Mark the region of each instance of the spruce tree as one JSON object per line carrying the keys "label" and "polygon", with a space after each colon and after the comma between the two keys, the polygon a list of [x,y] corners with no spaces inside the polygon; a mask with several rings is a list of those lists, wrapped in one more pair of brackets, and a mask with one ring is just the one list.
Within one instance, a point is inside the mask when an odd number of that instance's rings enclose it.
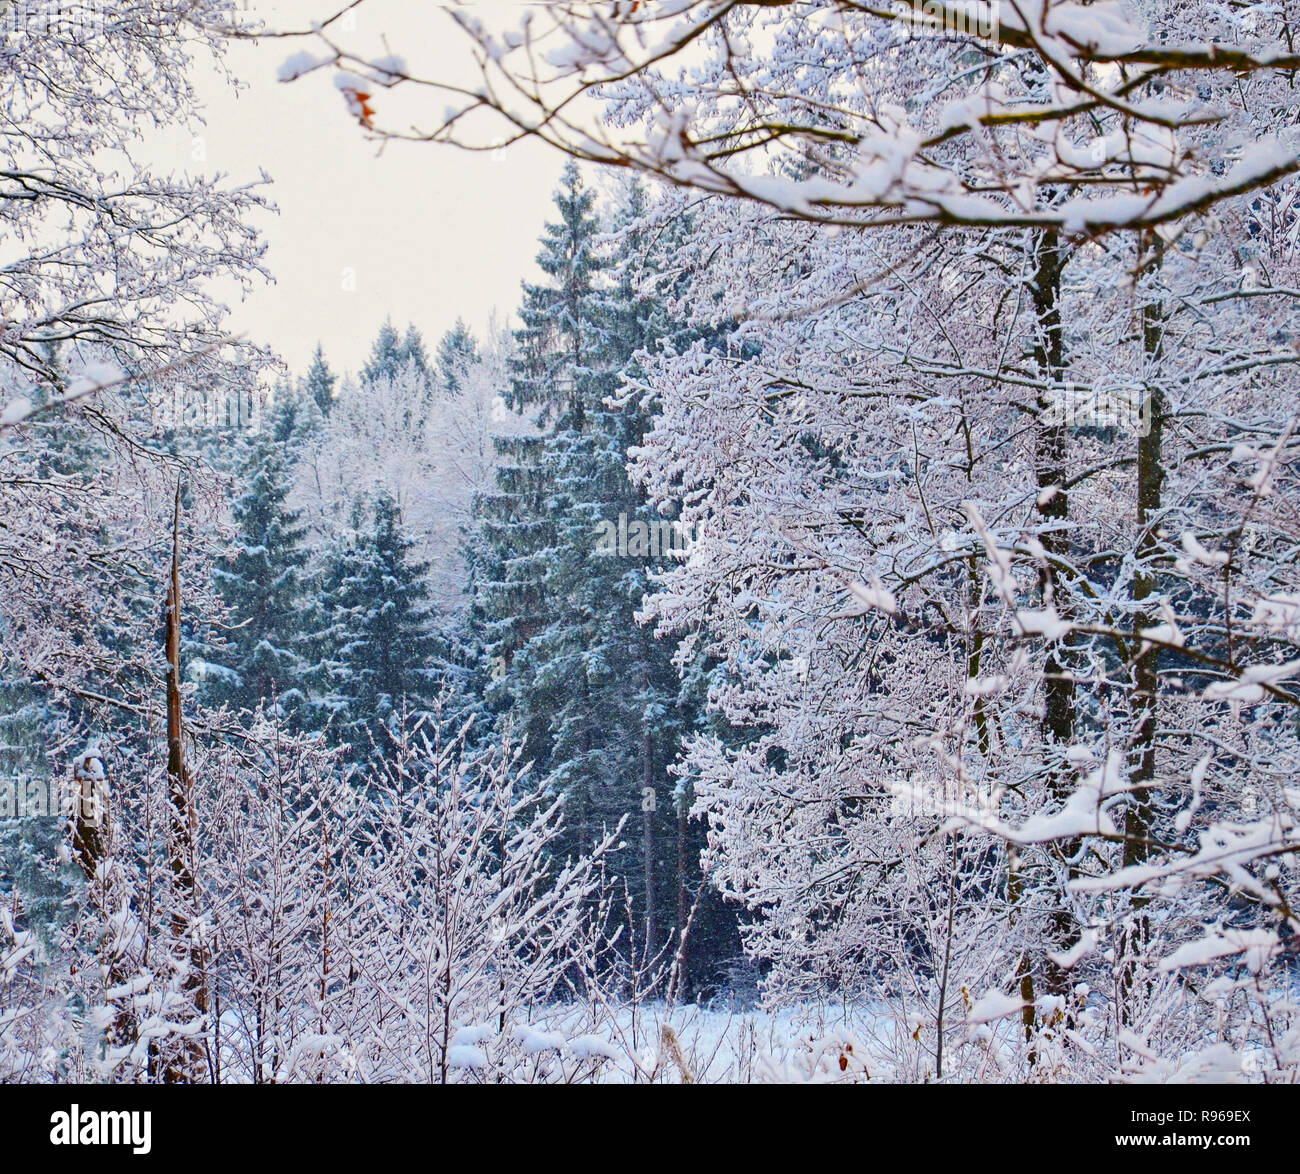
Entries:
{"label": "spruce tree", "polygon": [[370,355],[362,369],[362,378],[368,381],[384,376],[395,378],[402,368],[405,362],[401,337],[390,319],[386,319],[379,331],[372,346]]}
{"label": "spruce tree", "polygon": [[333,404],[337,377],[330,369],[325,359],[322,346],[318,343],[304,381],[304,388],[306,395],[310,396],[323,416],[329,413]]}
{"label": "spruce tree", "polygon": [[[570,165],[555,199],[560,219],[545,230],[538,262],[548,280],[525,286],[509,400],[519,409],[535,411],[548,428],[543,435],[501,442],[496,491],[480,499],[472,563],[477,579],[472,619],[481,635],[492,679],[487,698],[556,791],[566,795],[569,827],[566,850],[574,851],[625,814],[639,846],[616,860],[617,879],[631,892],[638,917],[629,930],[638,956],[664,948],[682,916],[679,892],[692,884],[679,870],[684,800],[667,774],[683,735],[697,719],[691,697],[681,692],[669,642],[659,641],[634,618],[648,584],[650,548],[607,554],[597,548],[603,522],[659,523],[625,473],[626,452],[645,435],[647,411],[635,400],[610,405],[638,349],[653,345],[669,326],[639,291],[639,275],[627,265],[616,268],[596,248],[601,228],[590,192]],[[643,213],[643,195],[634,188],[619,216],[625,225]],[[698,837],[692,835],[689,854],[693,876]]]}
{"label": "spruce tree", "polygon": [[215,587],[229,611],[230,625],[219,669],[205,676],[205,692],[213,703],[227,702],[237,710],[251,709],[274,698],[287,709],[302,701],[301,682],[302,661],[298,651],[303,615],[304,526],[287,503],[292,484],[288,448],[295,431],[297,403],[289,396],[276,403],[262,429],[250,439],[238,472],[239,494],[231,510],[238,533],[230,557],[214,571]]}
{"label": "spruce tree", "polygon": [[336,740],[349,744],[354,761],[363,761],[374,752],[382,753],[404,709],[415,716],[427,709],[438,687],[440,643],[436,635],[424,577],[428,567],[411,558],[411,540],[403,533],[399,509],[389,496],[381,494],[368,511],[359,502],[352,511],[353,532],[338,541],[327,559],[321,583],[318,609],[321,626],[314,639],[317,656],[318,705],[328,715]]}
{"label": "spruce tree", "polygon": [[467,368],[478,360],[478,346],[474,336],[464,321],[458,318],[452,330],[448,331],[439,342],[437,354],[437,374],[439,390],[451,396],[460,393]]}
{"label": "spruce tree", "polygon": [[[508,722],[515,736],[524,740],[526,754],[543,766],[549,763],[551,738],[547,692],[555,696],[581,685],[575,677],[558,686],[555,672],[540,674],[529,646],[546,624],[548,609],[555,603],[546,590],[557,537],[552,478],[546,463],[547,434],[501,439],[497,445],[499,463],[495,490],[476,502],[478,540],[470,552],[476,584],[476,613],[492,681],[487,700],[498,711],[509,711]],[[594,194],[584,188],[576,165],[569,164],[555,198],[560,221],[546,225],[537,262],[549,280],[541,284],[525,284],[507,399],[516,409],[535,412],[542,424],[573,426],[584,417],[584,402],[592,399],[586,360],[595,345],[597,300],[592,282],[599,263],[593,244],[600,228],[594,213]],[[571,793],[569,822],[576,835],[590,831],[591,815],[585,793]]]}
{"label": "spruce tree", "polygon": [[427,379],[429,373],[427,356],[421,334],[413,324],[409,324],[403,338],[389,318],[383,324],[372,346],[371,353],[362,369],[362,378],[367,381],[373,381],[383,377],[397,379],[408,365],[414,365],[416,372]]}
{"label": "spruce tree", "polygon": [[401,352],[404,363],[413,365],[418,374],[426,380],[430,377],[429,363],[421,332],[412,324],[408,324],[407,331],[403,339]]}

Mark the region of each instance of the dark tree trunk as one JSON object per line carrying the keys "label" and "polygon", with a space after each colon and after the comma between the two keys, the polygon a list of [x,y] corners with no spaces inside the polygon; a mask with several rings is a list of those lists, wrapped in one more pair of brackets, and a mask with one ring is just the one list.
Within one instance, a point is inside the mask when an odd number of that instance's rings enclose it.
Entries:
{"label": "dark tree trunk", "polygon": [[[205,1018],[208,1010],[204,952],[194,920],[197,898],[193,863],[197,836],[196,820],[192,799],[192,786],[184,755],[184,735],[181,690],[179,545],[179,522],[181,487],[178,481],[174,508],[171,564],[167,595],[165,626],[169,823],[169,864],[172,876],[172,918],[173,949],[187,964],[182,989],[192,1001],[197,1017]],[[194,1037],[186,1037],[163,1067],[163,1081],[170,1083],[188,1083],[201,1080],[206,1066],[204,1047]]]}
{"label": "dark tree trunk", "polygon": [[657,948],[655,897],[654,839],[654,825],[656,798],[653,786],[653,745],[651,733],[647,730],[643,733],[642,756],[643,789],[642,814],[642,845],[644,882],[645,950],[648,959]]}
{"label": "dark tree trunk", "polygon": [[[1069,597],[1059,561],[1069,552],[1069,498],[1066,489],[1069,435],[1065,412],[1051,415],[1052,401],[1048,390],[1039,394],[1035,460],[1036,485],[1039,491],[1037,509],[1043,530],[1039,537],[1045,556],[1038,576],[1043,606],[1054,606],[1061,619],[1069,618]],[[1043,669],[1044,708],[1041,729],[1049,794],[1058,802],[1066,800],[1072,789],[1072,775],[1064,753],[1074,737],[1075,688],[1072,671],[1072,658],[1064,642],[1052,642],[1047,648]],[[1035,358],[1041,379],[1059,394],[1064,390],[1065,356],[1060,303],[1064,252],[1055,232],[1043,232],[1038,239],[1036,267],[1031,291],[1036,315]],[[1051,960],[1050,953],[1067,948],[1076,932],[1063,892],[1052,918],[1051,940],[1044,961],[1044,984],[1049,994],[1064,995],[1069,989],[1068,975]],[[1061,861],[1074,856],[1079,848],[1077,841],[1068,841],[1055,848]]]}
{"label": "dark tree trunk", "polygon": [[[1158,367],[1162,354],[1165,317],[1163,304],[1154,296],[1142,307],[1143,351],[1142,408],[1137,443],[1137,528],[1134,633],[1156,625],[1159,616],[1150,604],[1157,592],[1158,580],[1155,563],[1160,543],[1158,535],[1164,480],[1162,449],[1165,404]],[[1147,861],[1154,806],[1152,786],[1156,778],[1156,736],[1158,729],[1158,647],[1145,647],[1135,639],[1133,667],[1133,765],[1130,777],[1136,789],[1126,814],[1123,862],[1127,868]],[[1136,956],[1144,949],[1150,927],[1143,911],[1149,899],[1140,892],[1133,894],[1134,916],[1121,942],[1120,1015],[1126,1017],[1126,1004],[1134,986]],[[1159,270],[1164,245],[1155,233],[1140,237],[1140,269]]]}

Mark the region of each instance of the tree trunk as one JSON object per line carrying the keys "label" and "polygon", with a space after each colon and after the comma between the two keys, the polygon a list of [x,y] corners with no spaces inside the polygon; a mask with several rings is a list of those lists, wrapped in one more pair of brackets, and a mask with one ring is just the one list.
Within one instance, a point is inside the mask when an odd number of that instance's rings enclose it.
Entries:
{"label": "tree trunk", "polygon": [[[204,1019],[208,1011],[204,949],[197,935],[196,912],[196,884],[193,869],[196,840],[196,821],[192,801],[192,787],[184,756],[184,734],[181,694],[179,540],[179,521],[181,486],[177,484],[172,531],[172,555],[166,605],[165,629],[169,823],[169,864],[173,881],[171,926],[176,957],[184,966],[182,989],[192,1001],[197,1018]],[[189,1083],[201,1080],[205,1069],[204,1045],[195,1037],[185,1037],[163,1068],[163,1080],[169,1083]]]}
{"label": "tree trunk", "polygon": [[[109,989],[128,989],[133,970],[128,958],[118,947],[117,935],[111,928],[122,903],[120,874],[113,862],[109,781],[101,758],[93,758],[88,753],[80,758],[74,768],[74,787],[70,825],[73,858],[86,878],[88,897],[95,910],[98,922],[106,928],[100,949],[105,972],[105,985]],[[126,1047],[137,1038],[137,1022],[129,1007],[118,1005],[107,1033],[107,1041],[112,1048]]]}
{"label": "tree trunk", "polygon": [[642,848],[645,895],[644,900],[645,950],[647,959],[651,958],[657,942],[655,923],[654,824],[656,798],[653,786],[653,745],[651,733],[647,730],[643,734],[642,757],[643,788],[642,793]]}
{"label": "tree trunk", "polygon": [[683,1001],[689,997],[689,945],[687,937],[687,924],[690,914],[690,904],[688,888],[688,802],[684,794],[677,807],[676,841],[676,905],[677,973],[676,985]]}
{"label": "tree trunk", "polygon": [[[1035,445],[1035,472],[1038,491],[1037,513],[1046,529],[1038,536],[1046,556],[1038,574],[1043,607],[1054,606],[1062,619],[1069,616],[1068,590],[1056,560],[1068,553],[1069,498],[1064,486],[1067,478],[1068,427],[1065,413],[1049,416],[1052,405],[1048,390],[1039,393]],[[1043,670],[1044,707],[1041,728],[1049,795],[1058,802],[1064,801],[1072,791],[1072,776],[1063,752],[1073,740],[1075,688],[1068,649],[1059,642],[1047,647]],[[1063,252],[1055,231],[1039,235],[1032,292],[1036,316],[1035,358],[1041,379],[1059,393],[1064,387],[1065,357],[1060,305]],[[1064,995],[1068,989],[1068,977],[1050,958],[1051,951],[1065,949],[1075,934],[1073,919],[1062,895],[1052,918],[1051,940],[1044,962],[1044,983],[1049,994]],[[1062,860],[1076,855],[1079,847],[1077,841],[1067,841],[1054,849]]]}
{"label": "tree trunk", "polygon": [[[1162,447],[1165,405],[1158,368],[1162,353],[1165,316],[1163,304],[1154,296],[1142,307],[1143,353],[1142,407],[1137,440],[1137,536],[1134,599],[1138,605],[1132,621],[1135,633],[1155,625],[1159,616],[1150,604],[1159,584],[1154,563],[1159,547],[1158,529],[1164,478]],[[1132,782],[1136,789],[1126,814],[1123,861],[1125,868],[1144,863],[1149,855],[1149,839],[1153,816],[1152,785],[1156,778],[1156,751],[1159,651],[1155,646],[1144,648],[1138,639],[1134,645],[1133,680],[1133,708],[1134,722]],[[1121,941],[1120,996],[1119,1014],[1124,1022],[1127,997],[1133,989],[1136,957],[1143,949],[1150,929],[1143,910],[1149,899],[1141,893],[1133,894],[1134,916]],[[1139,239],[1139,272],[1160,269],[1164,244],[1155,233],[1143,233]]]}

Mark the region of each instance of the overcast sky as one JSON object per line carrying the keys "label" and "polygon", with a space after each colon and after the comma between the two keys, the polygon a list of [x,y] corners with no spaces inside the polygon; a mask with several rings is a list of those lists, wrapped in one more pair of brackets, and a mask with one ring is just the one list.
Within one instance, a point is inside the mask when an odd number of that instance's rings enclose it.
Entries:
{"label": "overcast sky", "polygon": [[[206,129],[197,147],[189,133],[170,132],[149,149],[161,170],[224,172],[237,181],[252,181],[263,168],[274,181],[267,190],[280,213],[262,221],[274,283],[232,307],[232,329],[277,349],[295,373],[302,372],[318,339],[335,369],[358,370],[381,323],[389,314],[401,328],[410,320],[423,331],[429,349],[460,315],[480,334],[494,309],[508,315],[518,303],[520,280],[537,274],[533,259],[563,161],[559,154],[537,144],[520,144],[497,154],[470,154],[448,146],[389,143],[380,154],[350,117],[326,70],[285,85],[275,79],[280,63],[305,43],[280,40],[232,46],[228,61],[247,88],[236,96],[204,65],[198,82],[206,104]],[[386,45],[418,65],[425,76],[465,76],[467,42],[437,5],[368,0],[348,43]],[[252,0],[251,8],[274,28],[300,28],[337,10],[336,0]]]}

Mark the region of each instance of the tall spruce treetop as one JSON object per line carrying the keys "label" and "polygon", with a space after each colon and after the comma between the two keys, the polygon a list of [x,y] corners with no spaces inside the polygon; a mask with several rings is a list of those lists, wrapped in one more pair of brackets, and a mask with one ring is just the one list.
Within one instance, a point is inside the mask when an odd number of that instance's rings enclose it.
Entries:
{"label": "tall spruce treetop", "polygon": [[515,332],[519,350],[511,364],[510,405],[517,410],[536,409],[543,425],[568,413],[575,414],[577,427],[597,393],[593,385],[592,350],[599,345],[600,324],[594,290],[604,264],[596,246],[601,227],[595,211],[595,193],[585,187],[578,167],[571,161],[566,167],[553,200],[561,219],[545,225],[536,261],[549,280],[541,284],[523,283],[523,301],[518,313],[523,327]]}
{"label": "tall spruce treetop", "polygon": [[[559,220],[545,226],[537,260],[548,281],[524,284],[516,353],[510,358],[508,402],[519,412],[535,411],[542,426],[580,428],[588,406],[596,402],[590,376],[599,357],[595,353],[600,308],[593,284],[602,265],[595,243],[600,230],[593,193],[585,188],[576,165],[566,167],[554,198]],[[544,584],[554,553],[556,523],[545,459],[548,436],[531,435],[499,439],[496,491],[482,496],[476,507],[478,518],[475,576],[485,653],[499,684],[488,693],[491,703],[513,709],[515,721],[522,715],[509,699],[527,686],[520,678],[507,686],[502,671],[537,632],[547,605]],[[547,741],[543,721],[526,734],[530,755],[539,758]]]}
{"label": "tall spruce treetop", "polygon": [[447,394],[455,395],[461,392],[467,369],[479,359],[477,340],[463,320],[458,318],[453,328],[445,334],[439,342],[437,354],[437,378],[439,389]]}
{"label": "tall spruce treetop", "polygon": [[401,335],[389,318],[383,324],[372,346],[371,353],[362,370],[362,378],[367,381],[373,381],[383,377],[397,379],[409,364],[414,364],[416,371],[427,378],[428,372],[428,362],[422,336],[413,324],[409,324],[405,336]]}
{"label": "tall spruce treetop", "polygon": [[328,415],[333,403],[335,386],[337,378],[328,365],[325,359],[322,346],[318,343],[304,382],[305,391],[314,400],[322,415]]}
{"label": "tall spruce treetop", "polygon": [[372,380],[384,375],[395,377],[404,365],[405,359],[401,338],[391,319],[386,319],[373,343],[370,355],[362,369],[362,377],[367,380]]}
{"label": "tall spruce treetop", "polygon": [[408,324],[407,330],[402,343],[402,351],[406,362],[414,365],[417,372],[427,380],[430,375],[429,362],[421,332],[412,324]]}

